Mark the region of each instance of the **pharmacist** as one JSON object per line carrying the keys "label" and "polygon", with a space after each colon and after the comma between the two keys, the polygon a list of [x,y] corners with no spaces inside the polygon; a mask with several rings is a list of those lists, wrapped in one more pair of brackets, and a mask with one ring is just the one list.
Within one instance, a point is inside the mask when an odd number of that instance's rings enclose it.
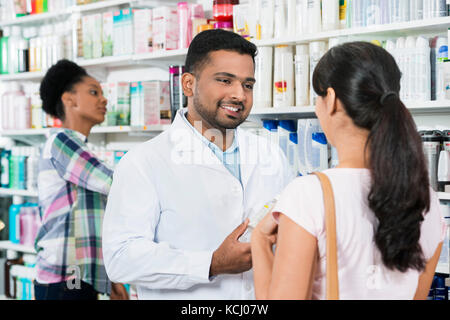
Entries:
{"label": "pharmacist", "polygon": [[103,227],[103,251],[106,270],[112,281],[136,284],[138,299],[253,299],[254,295],[249,238],[246,232],[248,221],[263,205],[274,198],[294,177],[280,148],[272,144],[266,139],[249,133],[238,127],[249,116],[253,100],[255,46],[237,34],[221,30],[209,30],[196,35],[189,48],[182,80],[184,93],[188,98],[188,108],[179,110],[170,129],[157,137],[131,149],[119,163],[114,173],[113,182],[108,198]]}

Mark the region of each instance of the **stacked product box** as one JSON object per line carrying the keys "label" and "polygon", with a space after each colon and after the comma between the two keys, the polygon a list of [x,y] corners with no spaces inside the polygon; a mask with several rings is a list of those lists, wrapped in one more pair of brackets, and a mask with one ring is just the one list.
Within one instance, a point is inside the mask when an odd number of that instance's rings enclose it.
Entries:
{"label": "stacked product box", "polygon": [[136,54],[152,52],[153,43],[152,14],[152,9],[133,9],[134,25],[134,51]]}
{"label": "stacked product box", "polygon": [[178,48],[178,42],[179,38],[178,29],[178,14],[177,7],[172,7],[165,6],[163,7],[153,8],[153,51],[164,50],[173,50]]}
{"label": "stacked product box", "polygon": [[170,124],[171,120],[170,109],[170,104],[169,81],[143,81],[141,82],[133,82],[130,87],[131,105],[131,126],[140,126],[155,125]]}

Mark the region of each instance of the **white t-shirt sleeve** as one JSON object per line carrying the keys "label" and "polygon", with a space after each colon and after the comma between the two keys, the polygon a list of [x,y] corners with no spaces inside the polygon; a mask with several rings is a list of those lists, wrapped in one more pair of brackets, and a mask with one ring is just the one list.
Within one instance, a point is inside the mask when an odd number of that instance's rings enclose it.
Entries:
{"label": "white t-shirt sleeve", "polygon": [[424,256],[427,261],[433,256],[438,245],[438,244],[444,240],[446,228],[445,222],[439,206],[439,200],[436,193],[430,188],[430,210],[425,214],[424,219],[421,226],[421,233],[420,242]]}
{"label": "white t-shirt sleeve", "polygon": [[289,184],[287,186],[280,195],[278,200],[272,212],[274,219],[278,222],[279,215],[281,212],[307,231],[312,235],[317,238],[323,229],[324,224],[323,199],[321,187],[318,178],[315,176],[303,176],[295,179]]}

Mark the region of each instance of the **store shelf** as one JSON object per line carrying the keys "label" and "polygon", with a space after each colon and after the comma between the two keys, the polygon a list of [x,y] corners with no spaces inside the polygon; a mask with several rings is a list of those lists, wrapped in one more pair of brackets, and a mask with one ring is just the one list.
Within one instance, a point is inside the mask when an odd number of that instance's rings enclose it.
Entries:
{"label": "store shelf", "polygon": [[71,12],[85,12],[97,10],[102,9],[106,9],[110,7],[124,5],[132,3],[137,1],[129,0],[110,0],[106,1],[102,1],[88,4],[80,5],[75,6],[71,8]]}
{"label": "store shelf", "polygon": [[439,264],[439,262],[436,268],[436,271],[434,272],[439,273],[446,274],[450,274],[450,268],[449,264]]}
{"label": "store shelf", "polygon": [[[273,107],[269,108],[259,108],[254,105],[250,114],[249,119],[268,119],[272,118],[281,119],[306,118],[315,118],[315,107],[311,106],[301,107],[287,107],[277,108]],[[442,101],[411,102],[409,103],[405,103],[412,115],[425,115],[446,114],[450,114],[450,100],[444,100]]]}
{"label": "store shelf", "polygon": [[0,249],[7,250],[13,250],[18,252],[29,253],[36,253],[34,247],[26,246],[19,244],[15,244],[11,242],[8,240],[2,240],[4,241],[0,241]]}
{"label": "store shelf", "polygon": [[450,17],[431,18],[430,19],[405,22],[380,25],[376,25],[365,27],[343,29],[321,32],[313,34],[300,36],[294,36],[277,39],[257,40],[252,41],[258,46],[274,46],[284,44],[297,44],[308,43],[314,41],[326,40],[330,38],[353,36],[357,37],[378,36],[391,38],[405,36],[413,34],[443,33],[447,34],[447,29],[450,23]]}
{"label": "store shelf", "polygon": [[66,16],[70,15],[72,11],[68,10],[64,10],[64,11],[44,13],[24,16],[25,17],[20,17],[12,20],[0,22],[0,28],[3,27],[13,25],[31,24],[44,22],[53,19],[57,19],[62,20]]}
{"label": "store shelf", "polygon": [[438,198],[441,200],[446,200],[450,201],[450,193],[440,192],[438,192]]}
{"label": "store shelf", "polygon": [[44,77],[45,73],[46,72],[24,72],[26,73],[21,73],[9,75],[0,75],[0,81],[14,81],[25,80],[23,81],[30,80],[28,81],[36,80],[40,80]]}
{"label": "store shelf", "polygon": [[0,188],[0,195],[14,196],[33,197],[38,197],[38,192],[34,190],[21,190],[5,188]]}
{"label": "store shelf", "polygon": [[0,300],[14,300],[16,299],[12,299],[5,296],[7,295],[0,295]]}
{"label": "store shelf", "polygon": [[[167,130],[171,125],[152,125],[150,126],[140,126],[136,127],[128,126],[105,126],[107,127],[99,126],[93,127],[90,134],[96,134],[119,133],[128,133],[151,132],[161,132]],[[0,133],[0,135],[5,137],[26,136],[37,136],[41,135],[45,136],[49,134],[51,128],[44,128],[42,129],[35,129],[13,130],[7,130]]]}

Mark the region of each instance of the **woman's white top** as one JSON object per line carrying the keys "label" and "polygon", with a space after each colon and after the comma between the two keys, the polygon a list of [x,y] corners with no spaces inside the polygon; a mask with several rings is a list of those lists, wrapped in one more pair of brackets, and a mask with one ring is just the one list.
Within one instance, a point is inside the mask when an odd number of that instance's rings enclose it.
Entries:
{"label": "woman's white top", "polygon": [[[336,215],[336,224],[338,255],[338,268],[340,299],[412,299],[416,291],[420,272],[411,269],[404,273],[387,269],[382,263],[381,254],[374,242],[374,236],[377,229],[378,220],[368,205],[368,195],[371,185],[371,178],[369,169],[335,168],[323,171],[329,178],[334,192]],[[318,248],[321,262],[317,266],[313,287],[313,299],[326,299],[326,240],[323,195],[320,183],[316,176],[312,175],[297,178],[288,185],[281,194],[279,200],[273,210],[273,215],[276,220],[280,212],[287,216],[311,234],[318,239]],[[438,245],[444,238],[446,225],[439,209],[439,201],[435,192],[430,189],[430,209],[421,225],[420,243],[424,256],[427,261],[433,256]]]}

